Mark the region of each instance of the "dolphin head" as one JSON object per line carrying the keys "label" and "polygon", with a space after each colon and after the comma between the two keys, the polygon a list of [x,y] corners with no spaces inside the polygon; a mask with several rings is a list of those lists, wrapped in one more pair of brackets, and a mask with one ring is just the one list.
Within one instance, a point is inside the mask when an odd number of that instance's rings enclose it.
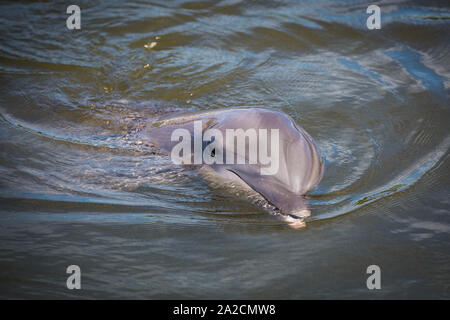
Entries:
{"label": "dolphin head", "polygon": [[[319,183],[324,173],[324,161],[318,148],[309,134],[298,125],[286,114],[272,110],[257,108],[239,108],[195,113],[166,119],[161,127],[156,130],[151,130],[149,136],[161,149],[169,152],[175,143],[170,139],[170,135],[173,130],[181,127],[194,134],[194,122],[201,120],[202,125],[201,129],[203,136],[209,131],[210,143],[202,141],[202,150],[215,159],[214,163],[205,164],[215,171],[219,176],[236,180],[246,185],[261,195],[284,215],[293,217],[304,218],[310,214],[304,195]],[[193,137],[191,150],[195,149]],[[261,140],[265,135],[265,143]]]}
{"label": "dolphin head", "polygon": [[[304,195],[309,191],[315,188],[323,177],[324,169],[324,160],[318,148],[309,134],[295,123],[293,119],[283,113],[264,109],[238,109],[212,123],[211,127],[220,130],[226,137],[229,129],[240,130],[238,134],[245,136],[245,148],[238,149],[238,136],[230,148],[225,137],[222,142],[224,153],[233,152],[235,159],[245,159],[247,163],[241,164],[237,163],[233,164],[225,163],[210,166],[219,174],[229,176],[227,171],[233,173],[236,177],[262,196],[283,214],[300,218],[305,218],[310,215]],[[267,150],[266,155],[270,155],[271,163],[265,165],[259,157],[256,164],[249,163],[251,151],[249,129],[255,129],[259,133],[267,134]],[[265,146],[258,143],[258,152],[257,156],[261,156],[261,147]],[[271,134],[275,129],[278,133],[274,139]],[[259,142],[264,136],[258,135]]]}

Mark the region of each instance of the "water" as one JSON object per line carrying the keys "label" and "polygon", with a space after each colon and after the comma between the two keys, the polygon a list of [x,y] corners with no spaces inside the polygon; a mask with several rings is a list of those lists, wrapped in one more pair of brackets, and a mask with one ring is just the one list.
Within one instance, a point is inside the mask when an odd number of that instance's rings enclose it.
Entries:
{"label": "water", "polygon": [[[365,10],[371,2],[291,1],[221,1],[195,2],[81,1],[81,30],[66,29],[66,1],[48,3],[17,1],[0,4],[0,298],[450,298],[449,130],[450,46],[450,9],[444,1],[380,2],[382,30],[367,30]],[[296,231],[251,203],[209,183],[190,170],[172,165],[168,159],[154,154],[134,139],[134,130],[144,119],[178,108],[218,109],[242,105],[263,106],[287,113],[312,135],[326,158],[326,173],[318,188],[310,194],[311,214],[306,227]],[[73,264],[81,266],[82,291],[66,289],[66,267]],[[366,267],[376,263],[382,271],[382,290],[368,291]]]}

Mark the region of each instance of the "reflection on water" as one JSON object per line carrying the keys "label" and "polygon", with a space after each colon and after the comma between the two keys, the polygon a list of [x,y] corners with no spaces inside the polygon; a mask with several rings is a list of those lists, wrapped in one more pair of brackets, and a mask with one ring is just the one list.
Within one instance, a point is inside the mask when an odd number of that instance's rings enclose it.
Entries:
{"label": "reflection on water", "polygon": [[[366,8],[370,3],[354,1],[343,2],[225,1],[183,1],[146,3],[113,1],[81,3],[82,30],[66,30],[66,3],[9,2],[1,4],[0,76],[2,83],[0,97],[0,297],[209,298],[366,298],[397,297],[448,298],[450,257],[449,180],[450,113],[448,103],[450,66],[449,29],[450,9],[443,4],[417,1],[382,3],[382,30],[366,30]],[[190,169],[174,166],[168,159],[157,155],[139,139],[139,130],[148,119],[179,109],[217,109],[243,105],[268,107],[289,114],[313,136],[326,158],[326,173],[320,185],[309,195],[312,214],[303,230],[293,230],[242,197],[209,184]],[[78,293],[65,289],[65,268],[73,263],[82,267],[83,289]],[[366,267],[377,263],[383,272],[382,290],[373,293],[365,288]]]}

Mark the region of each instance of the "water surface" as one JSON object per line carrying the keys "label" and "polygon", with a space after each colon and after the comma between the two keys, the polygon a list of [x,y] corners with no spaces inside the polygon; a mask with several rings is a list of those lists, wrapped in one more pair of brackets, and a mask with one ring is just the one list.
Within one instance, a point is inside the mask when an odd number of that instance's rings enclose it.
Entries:
{"label": "water surface", "polygon": [[[221,1],[81,1],[81,30],[66,29],[66,2],[11,1],[0,4],[0,298],[450,298],[450,255],[449,168],[450,8],[442,1],[389,1],[377,3],[382,9],[382,30],[366,29],[366,8],[374,2],[350,1]],[[311,216],[302,230],[292,230],[285,223],[236,195],[207,183],[193,171],[173,165],[169,159],[153,154],[135,139],[135,130],[144,120],[177,108],[210,110],[240,106],[262,106],[286,113],[312,135],[326,158],[326,173],[318,188],[310,194]],[[366,288],[366,268],[373,263],[382,269],[382,290],[370,291]],[[82,270],[82,291],[67,290],[65,269],[75,263]]]}

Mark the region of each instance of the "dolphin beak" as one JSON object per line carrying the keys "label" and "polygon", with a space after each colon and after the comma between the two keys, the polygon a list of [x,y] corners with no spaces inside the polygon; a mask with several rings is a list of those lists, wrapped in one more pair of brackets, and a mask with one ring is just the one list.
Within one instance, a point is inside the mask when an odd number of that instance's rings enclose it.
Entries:
{"label": "dolphin beak", "polygon": [[279,209],[281,214],[288,216],[292,219],[303,219],[310,216],[311,212],[307,207],[307,202],[303,195],[296,194],[286,189],[285,187],[269,176],[262,176],[258,174],[251,174],[235,169],[227,169],[237,175],[241,180],[254,190],[263,196],[266,200]]}

